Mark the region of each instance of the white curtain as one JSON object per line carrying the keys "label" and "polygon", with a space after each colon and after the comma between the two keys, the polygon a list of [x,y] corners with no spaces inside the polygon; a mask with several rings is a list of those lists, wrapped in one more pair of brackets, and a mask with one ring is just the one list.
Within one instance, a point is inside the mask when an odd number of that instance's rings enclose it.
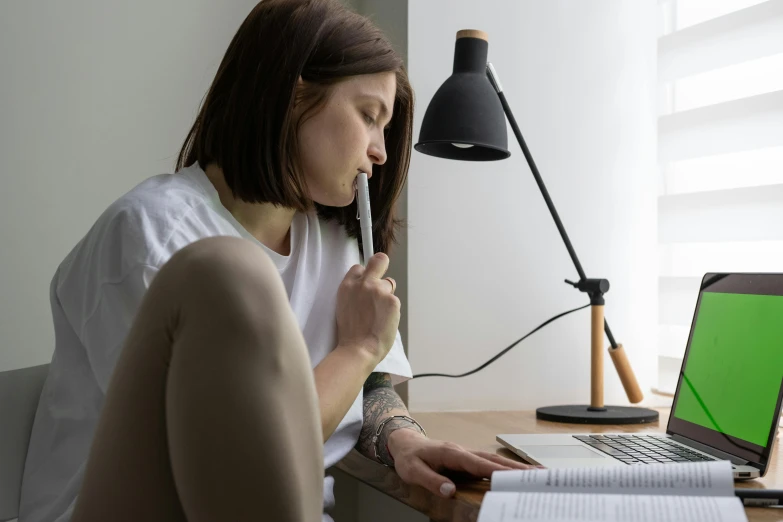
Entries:
{"label": "white curtain", "polygon": [[659,92],[658,152],[660,172],[658,213],[659,217],[659,389],[672,392],[685,348],[701,278],[705,272],[735,271],[748,272],[783,272],[783,0],[659,0],[658,82]]}

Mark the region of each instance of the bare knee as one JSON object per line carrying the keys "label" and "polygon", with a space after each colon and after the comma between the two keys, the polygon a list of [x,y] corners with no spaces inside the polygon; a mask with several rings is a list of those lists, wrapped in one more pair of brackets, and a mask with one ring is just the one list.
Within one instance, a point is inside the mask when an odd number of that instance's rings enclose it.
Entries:
{"label": "bare knee", "polygon": [[[188,304],[200,303],[212,307],[229,307],[235,313],[253,313],[257,322],[259,318],[257,307],[263,307],[265,312],[273,316],[290,309],[287,293],[274,263],[261,247],[247,240],[233,237],[212,237],[197,241],[178,251],[164,266],[156,278],[167,280],[166,286]],[[249,303],[257,309],[248,310]]]}
{"label": "bare knee", "polygon": [[200,272],[192,275],[212,275],[227,271],[231,273],[238,271],[243,272],[248,272],[254,275],[279,279],[279,275],[273,262],[262,248],[248,240],[240,238],[227,236],[217,236],[199,240],[183,248],[174,255],[167,264],[183,265],[177,269]]}
{"label": "bare knee", "polygon": [[175,254],[160,272],[167,269],[188,280],[190,285],[207,285],[213,282],[233,284],[237,282],[274,286],[282,283],[276,267],[264,250],[260,246],[241,238],[221,236],[203,239],[186,246]]}
{"label": "bare knee", "polygon": [[274,376],[280,377],[300,365],[310,368],[306,345],[283,283],[274,263],[262,248],[252,242],[236,238],[222,237],[202,240],[188,246],[171,259],[169,268],[176,285],[172,292],[179,295],[173,327],[174,337],[183,342],[173,345],[172,361],[186,359],[196,353],[199,359],[223,366],[235,363],[252,368],[270,378]]}

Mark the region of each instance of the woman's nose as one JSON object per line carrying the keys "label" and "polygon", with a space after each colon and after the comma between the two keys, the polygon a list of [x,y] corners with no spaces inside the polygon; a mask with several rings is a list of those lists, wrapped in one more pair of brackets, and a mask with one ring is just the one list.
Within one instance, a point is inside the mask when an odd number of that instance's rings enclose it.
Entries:
{"label": "woman's nose", "polygon": [[386,152],[384,144],[372,144],[368,154],[373,163],[380,165],[382,165],[386,162],[387,158]]}

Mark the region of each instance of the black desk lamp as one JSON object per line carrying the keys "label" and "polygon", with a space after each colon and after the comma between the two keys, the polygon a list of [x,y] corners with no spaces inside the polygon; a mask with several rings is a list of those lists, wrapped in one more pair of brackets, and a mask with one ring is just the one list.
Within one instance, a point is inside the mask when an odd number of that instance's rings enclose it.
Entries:
{"label": "black desk lamp", "polygon": [[658,411],[637,407],[605,406],[603,400],[603,332],[607,334],[610,344],[609,352],[630,402],[636,404],[644,398],[621,344],[616,342],[604,317],[604,295],[609,289],[609,280],[587,278],[510,109],[492,64],[488,62],[488,34],[475,30],[461,30],[457,34],[452,76],[447,79],[435,94],[425,113],[416,150],[425,154],[449,159],[473,161],[490,161],[508,158],[506,121],[507,117],[580,278],[578,282],[565,281],[579,290],[588,294],[591,305],[591,405],[569,405],[537,408],[537,418],[551,421],[590,424],[630,424],[658,421]]}

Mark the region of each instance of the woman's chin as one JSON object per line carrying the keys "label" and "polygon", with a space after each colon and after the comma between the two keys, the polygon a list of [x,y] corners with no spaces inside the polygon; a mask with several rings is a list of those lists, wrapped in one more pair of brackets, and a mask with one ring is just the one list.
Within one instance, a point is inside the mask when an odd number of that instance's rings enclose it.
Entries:
{"label": "woman's chin", "polygon": [[350,194],[338,195],[336,194],[331,196],[314,199],[315,202],[321,205],[331,207],[346,207],[352,204],[355,198],[355,193],[351,192]]}
{"label": "woman's chin", "polygon": [[355,197],[355,195],[351,195],[349,198],[345,198],[340,205],[336,205],[336,206],[343,207],[347,207],[351,205],[354,201]]}

